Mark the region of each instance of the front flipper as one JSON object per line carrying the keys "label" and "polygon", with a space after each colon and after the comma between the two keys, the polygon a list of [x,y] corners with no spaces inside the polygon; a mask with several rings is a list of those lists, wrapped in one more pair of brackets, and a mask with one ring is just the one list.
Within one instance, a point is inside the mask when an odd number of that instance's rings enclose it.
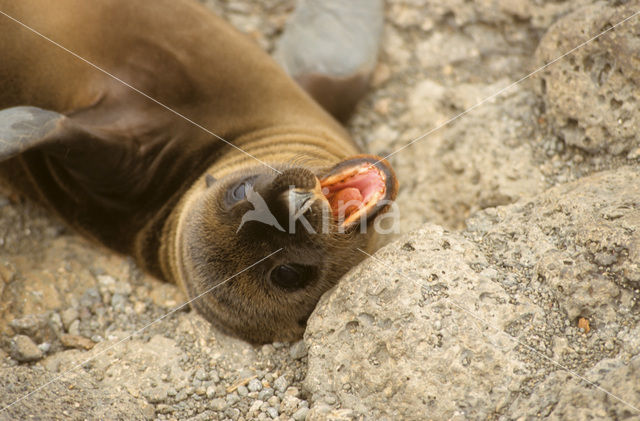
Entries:
{"label": "front flipper", "polygon": [[0,162],[7,160],[20,154],[30,149],[41,146],[47,143],[47,139],[50,139],[49,135],[59,128],[66,117],[59,113],[28,106],[20,106],[1,110],[0,113]]}
{"label": "front flipper", "polygon": [[371,74],[376,65],[383,24],[384,10],[383,0],[299,0],[298,6],[288,21],[284,32],[278,43],[274,57],[297,82],[321,105],[336,118],[344,122],[348,119],[358,101],[366,92]]}

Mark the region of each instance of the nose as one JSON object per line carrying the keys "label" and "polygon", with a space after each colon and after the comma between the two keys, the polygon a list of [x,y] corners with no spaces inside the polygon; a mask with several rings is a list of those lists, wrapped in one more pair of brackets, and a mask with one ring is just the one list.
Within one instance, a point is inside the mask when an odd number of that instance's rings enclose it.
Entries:
{"label": "nose", "polygon": [[308,212],[318,200],[324,198],[321,192],[320,180],[309,170],[304,168],[294,168],[285,170],[274,179],[267,188],[268,192],[266,201],[273,214],[282,226],[286,228],[288,232],[296,232],[299,230],[289,226],[305,218],[315,231],[316,217],[309,214]]}

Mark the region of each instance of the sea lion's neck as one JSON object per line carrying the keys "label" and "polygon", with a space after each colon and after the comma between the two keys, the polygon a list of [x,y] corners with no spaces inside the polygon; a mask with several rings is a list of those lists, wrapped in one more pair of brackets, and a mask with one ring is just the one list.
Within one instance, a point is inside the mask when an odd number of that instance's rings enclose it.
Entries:
{"label": "sea lion's neck", "polygon": [[[159,241],[155,242],[157,261],[157,266],[161,272],[155,274],[176,283],[182,283],[179,253],[180,236],[185,232],[180,226],[188,208],[198,197],[206,192],[206,174],[210,175],[217,179],[221,179],[235,172],[251,166],[255,167],[257,159],[276,169],[289,166],[303,166],[307,168],[329,168],[348,156],[356,154],[360,151],[344,131],[336,132],[320,127],[304,127],[281,126],[260,130],[237,138],[233,143],[245,153],[228,146],[184,193],[166,219]],[[145,253],[148,257],[151,253]]]}

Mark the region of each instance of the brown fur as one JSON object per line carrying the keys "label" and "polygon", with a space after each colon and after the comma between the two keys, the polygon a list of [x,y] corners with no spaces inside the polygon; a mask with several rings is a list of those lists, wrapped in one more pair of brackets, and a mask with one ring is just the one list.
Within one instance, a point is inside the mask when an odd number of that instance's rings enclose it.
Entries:
{"label": "brown fur", "polygon": [[[207,318],[226,331],[255,342],[300,338],[307,318],[321,294],[337,282],[338,278],[363,256],[354,248],[368,245],[370,238],[364,235],[278,235],[258,229],[237,231],[239,215],[222,211],[219,204],[226,188],[245,174],[259,174],[267,184],[275,180],[277,173],[12,21],[0,15],[0,109],[26,104],[63,113],[69,117],[50,135],[45,145],[0,164],[0,174],[21,192],[53,209],[75,228],[118,251],[135,256],[140,265],[157,276],[179,283],[192,298],[280,248],[284,250],[192,303]],[[159,0],[152,2],[113,0],[59,0],[49,6],[38,0],[0,0],[0,9],[265,162],[281,170],[303,166],[318,175],[358,151],[342,127],[249,39],[193,1],[182,0]],[[319,279],[306,289],[287,294],[270,285],[266,274],[270,266],[291,261],[317,265]],[[219,181],[207,189],[205,175],[211,174]],[[305,178],[297,172],[290,181],[297,185]]]}

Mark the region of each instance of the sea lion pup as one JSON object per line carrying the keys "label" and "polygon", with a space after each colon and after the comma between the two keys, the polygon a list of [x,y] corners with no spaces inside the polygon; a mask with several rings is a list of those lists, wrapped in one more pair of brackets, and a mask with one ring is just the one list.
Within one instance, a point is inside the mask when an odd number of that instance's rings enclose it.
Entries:
{"label": "sea lion pup", "polygon": [[[117,0],[60,0],[48,6],[38,0],[0,0],[0,162],[0,175],[14,189],[54,210],[74,228],[119,252],[132,255],[143,268],[158,277],[176,282],[194,299],[191,305],[219,329],[256,343],[295,340],[302,335],[306,321],[321,295],[364,255],[356,249],[371,246],[371,225],[397,193],[397,182],[389,165],[375,157],[362,155],[343,128],[252,41],[192,0],[157,0],[152,3]],[[260,212],[263,203],[269,212]]]}

